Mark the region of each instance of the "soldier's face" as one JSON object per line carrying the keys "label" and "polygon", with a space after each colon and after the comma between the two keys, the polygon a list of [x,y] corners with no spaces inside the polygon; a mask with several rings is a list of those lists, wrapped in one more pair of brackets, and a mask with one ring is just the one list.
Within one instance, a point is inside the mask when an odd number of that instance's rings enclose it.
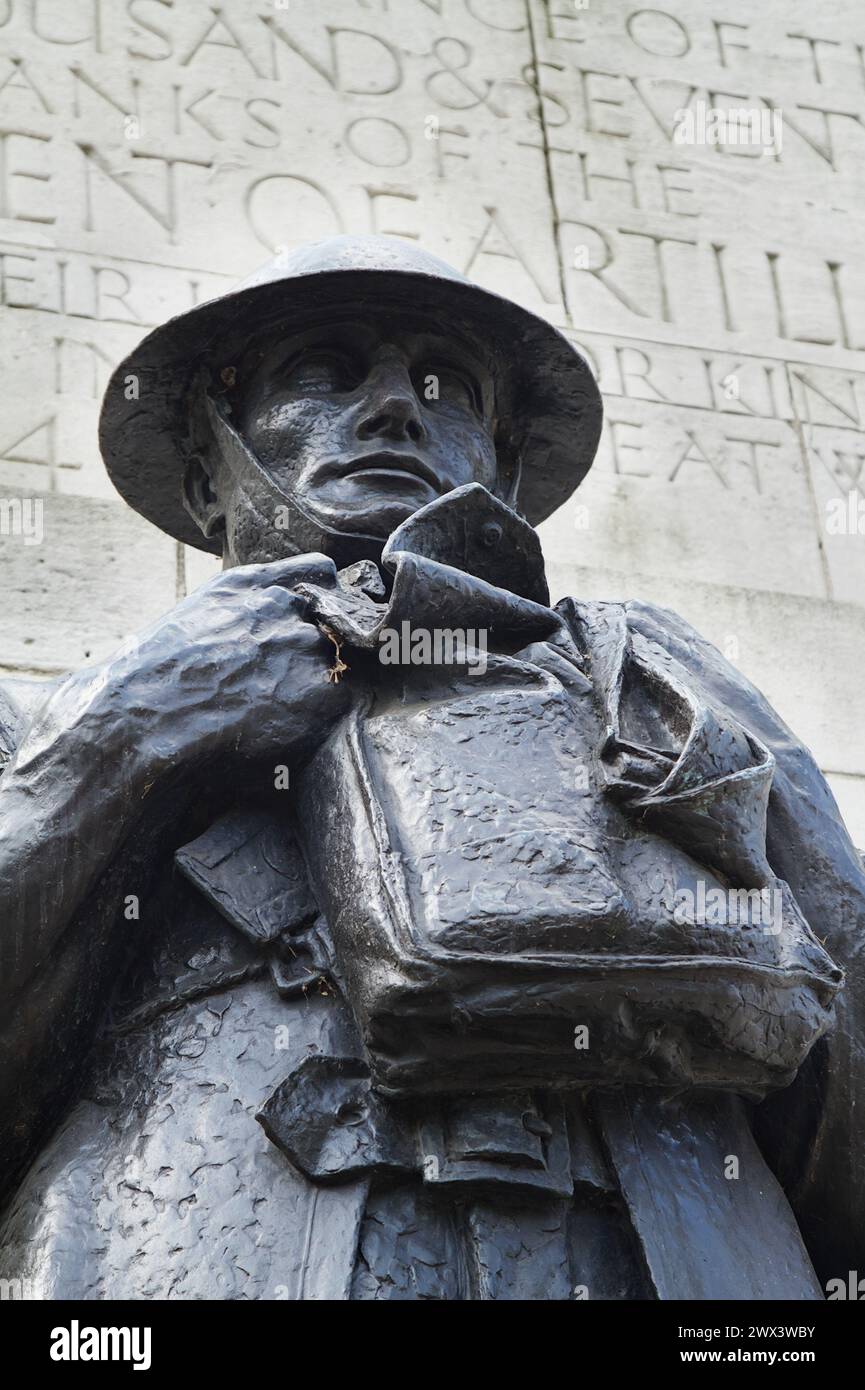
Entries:
{"label": "soldier's face", "polygon": [[234,423],[280,491],[295,501],[312,520],[337,532],[384,538],[413,511],[456,487],[476,480],[494,491],[497,479],[493,374],[482,350],[460,337],[413,325],[408,333],[385,315],[373,313],[362,319],[352,315],[285,338],[250,371],[248,381],[239,381],[239,401]]}

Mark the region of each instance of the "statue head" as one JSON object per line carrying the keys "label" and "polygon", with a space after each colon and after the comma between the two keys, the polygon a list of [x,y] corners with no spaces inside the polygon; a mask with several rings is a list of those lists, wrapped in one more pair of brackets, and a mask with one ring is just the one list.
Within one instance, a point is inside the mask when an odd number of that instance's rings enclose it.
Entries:
{"label": "statue head", "polygon": [[418,508],[464,484],[477,482],[536,522],[554,510],[578,484],[594,457],[601,417],[599,392],[582,358],[558,330],[521,308],[474,286],[445,264],[402,241],[385,237],[345,238],[324,242],[276,259],[234,293],[197,308],[155,331],[117,369],[106,393],[99,433],[112,480],[131,504],[177,539],[220,554],[228,566],[312,551],[328,553],[340,563],[377,555],[390,533]]}
{"label": "statue head", "polygon": [[342,312],[305,323],[279,325],[268,340],[255,344],[227,374],[230,386],[201,382],[205,418],[200,447],[189,456],[184,477],[184,504],[207,538],[221,537],[225,563],[243,563],[289,553],[322,551],[353,560],[382,545],[393,530],[419,507],[465,483],[478,482],[505,499],[514,473],[505,440],[498,439],[499,398],[494,364],[481,344],[412,315],[405,324],[393,307],[361,311],[349,305]]}

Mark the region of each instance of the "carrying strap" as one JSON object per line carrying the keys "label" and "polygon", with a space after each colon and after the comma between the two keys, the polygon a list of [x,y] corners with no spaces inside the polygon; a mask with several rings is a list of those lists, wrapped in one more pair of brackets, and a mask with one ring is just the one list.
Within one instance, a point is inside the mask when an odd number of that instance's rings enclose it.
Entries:
{"label": "carrying strap", "polygon": [[598,1095],[593,1106],[611,1164],[614,1168],[658,1299],[783,1300],[819,1300],[824,1297],[786,1196],[764,1160],[751,1133],[742,1102],[735,1096],[685,1097],[667,1101],[644,1089]]}

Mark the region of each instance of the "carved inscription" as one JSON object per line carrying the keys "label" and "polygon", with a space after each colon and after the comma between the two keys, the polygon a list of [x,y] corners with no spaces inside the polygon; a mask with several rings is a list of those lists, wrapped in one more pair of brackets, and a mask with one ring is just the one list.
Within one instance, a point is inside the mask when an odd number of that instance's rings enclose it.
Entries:
{"label": "carved inscription", "polygon": [[[795,466],[858,488],[865,393],[865,276],[861,268],[863,220],[856,187],[865,154],[865,46],[845,20],[798,2],[759,13],[749,6],[542,0],[241,0],[231,5],[192,0],[0,0],[0,307],[17,327],[0,334],[0,355],[12,403],[0,440],[0,481],[104,495],[105,485],[95,447],[95,413],[109,367],[149,327],[225,289],[278,248],[346,231],[379,231],[419,241],[489,287],[519,300],[574,335],[596,371],[611,409],[598,469],[634,491],[660,483],[684,497],[707,485],[770,506],[777,470]],[[699,138],[707,109],[781,113],[784,139],[769,146]],[[813,500],[795,485],[800,525],[814,529]]]}

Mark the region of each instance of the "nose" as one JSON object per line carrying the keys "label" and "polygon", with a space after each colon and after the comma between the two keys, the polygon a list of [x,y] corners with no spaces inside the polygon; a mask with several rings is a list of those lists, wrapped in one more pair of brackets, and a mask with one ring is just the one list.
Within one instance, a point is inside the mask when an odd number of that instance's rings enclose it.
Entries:
{"label": "nose", "polygon": [[356,430],[358,438],[364,440],[383,438],[395,441],[407,441],[417,444],[425,438],[426,433],[417,396],[408,371],[404,365],[392,361],[379,364],[370,375],[367,396]]}

